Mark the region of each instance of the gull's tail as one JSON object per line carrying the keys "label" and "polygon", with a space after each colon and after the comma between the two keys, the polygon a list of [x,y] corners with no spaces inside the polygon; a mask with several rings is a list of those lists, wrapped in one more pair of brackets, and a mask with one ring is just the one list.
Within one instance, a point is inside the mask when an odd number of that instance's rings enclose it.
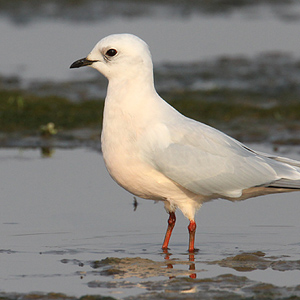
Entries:
{"label": "gull's tail", "polygon": [[[268,187],[274,188],[291,189],[300,189],[300,180],[294,180],[283,178],[282,178],[268,185]],[[268,157],[269,158],[274,160],[297,168],[300,174],[300,161],[295,160],[283,157],[279,157],[261,153],[263,155]]]}
{"label": "gull's tail", "polygon": [[[290,166],[292,169],[292,174],[296,175],[294,178],[296,179],[286,178],[283,174],[282,178],[267,184],[260,186],[258,186],[243,190],[242,196],[238,198],[225,198],[233,201],[240,200],[244,200],[253,197],[277,193],[282,193],[295,191],[300,190],[300,161],[293,160],[288,158],[275,156],[269,154],[258,152],[253,152],[262,157],[270,159],[276,161],[282,165],[282,167],[286,166]],[[286,173],[287,177],[291,174]],[[277,165],[277,167],[281,167]]]}
{"label": "gull's tail", "polygon": [[300,180],[281,179],[280,179],[268,185],[268,187],[274,188],[289,189],[300,189]]}

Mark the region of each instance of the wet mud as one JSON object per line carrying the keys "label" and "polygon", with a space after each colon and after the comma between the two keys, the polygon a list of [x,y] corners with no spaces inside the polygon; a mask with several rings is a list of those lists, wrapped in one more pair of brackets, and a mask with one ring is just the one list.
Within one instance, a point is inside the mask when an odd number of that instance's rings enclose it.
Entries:
{"label": "wet mud", "polygon": [[[124,299],[230,299],[266,299],[270,298],[283,299],[300,299],[300,284],[293,287],[280,287],[270,284],[253,281],[244,276],[238,276],[231,274],[225,274],[210,278],[197,279],[197,275],[195,272],[195,261],[193,253],[189,257],[190,261],[183,261],[169,258],[167,253],[164,262],[156,262],[152,260],[138,257],[130,258],[121,258],[108,257],[100,261],[86,262],[102,276],[113,277],[112,281],[108,281],[95,280],[88,282],[88,286],[92,288],[136,288],[145,289],[146,292],[136,297],[129,297]],[[300,261],[290,261],[272,257],[265,259],[265,253],[259,251],[251,253],[242,253],[232,257],[228,257],[220,261],[202,262],[204,268],[196,272],[205,272],[205,264],[217,264],[223,267],[232,268],[240,272],[259,270],[270,268],[277,271],[283,271],[300,270]],[[149,280],[136,283],[126,280],[133,277]],[[164,280],[150,280],[154,277],[170,277]],[[176,268],[188,265],[189,270],[184,271]],[[63,262],[66,263],[74,263],[74,261]]]}
{"label": "wet mud", "polygon": [[[195,263],[192,253],[189,261],[167,259],[163,262],[159,262],[139,257],[128,257],[126,258],[108,257],[99,261],[82,261],[74,259],[62,259],[60,263],[76,265],[80,267],[87,265],[92,269],[88,272],[82,272],[78,271],[76,274],[82,278],[86,276],[109,278],[109,280],[96,279],[87,282],[88,287],[95,290],[98,295],[91,296],[87,295],[79,298],[59,293],[50,293],[46,294],[38,293],[21,294],[15,293],[0,293],[0,299],[6,299],[10,300],[21,299],[39,299],[43,300],[54,299],[99,300],[122,299],[109,296],[101,296],[101,289],[106,289],[110,290],[119,289],[139,289],[140,293],[136,296],[132,296],[121,298],[126,300],[143,299],[291,299],[295,300],[300,299],[300,284],[295,286],[287,287],[282,287],[271,284],[248,279],[247,276],[241,276],[228,273],[213,277],[198,279],[194,269],[192,270]],[[290,261],[272,257],[265,257],[265,253],[258,251],[251,253],[242,253],[232,257],[228,257],[220,261],[202,262],[204,268],[196,273],[205,272],[205,265],[217,264],[223,267],[232,268],[240,272],[244,272],[258,270],[263,270],[269,268],[282,272],[300,269],[300,261]],[[184,271],[173,267],[189,266],[190,271]],[[139,280],[132,280],[135,276]]]}
{"label": "wet mud", "polygon": [[289,260],[283,260],[279,258],[273,257],[266,257],[264,252],[257,251],[259,252],[247,253],[243,253],[217,261],[208,262],[211,264],[217,264],[222,267],[232,268],[238,271],[243,272],[247,272],[257,270],[264,270],[270,268],[277,271],[285,271],[300,270],[300,260],[293,261]]}
{"label": "wet mud", "polygon": [[[205,268],[205,264],[210,265],[216,264],[222,267],[231,268],[240,272],[246,272],[270,268],[273,270],[282,272],[287,271],[300,270],[300,261],[285,260],[281,257],[266,257],[265,253],[259,251],[250,253],[246,252],[217,261],[206,262],[197,260],[197,263],[203,264],[204,268],[200,270],[195,271],[195,259],[193,254],[189,254],[189,260],[185,261],[174,259],[170,259],[167,252],[164,262],[158,262],[148,259],[144,259],[139,257],[129,258],[122,258],[108,257],[100,261],[84,262],[73,260],[63,260],[62,263],[69,263],[79,265],[88,264],[94,270],[86,273],[81,273],[81,276],[87,276],[91,273],[114,279],[110,281],[96,280],[90,281],[86,284],[91,288],[104,288],[115,289],[119,288],[123,289],[136,288],[144,289],[148,292],[143,293],[137,297],[129,297],[124,299],[198,299],[199,296],[202,299],[266,299],[270,298],[283,299],[300,299],[300,284],[292,287],[280,287],[270,284],[253,281],[244,276],[238,276],[231,274],[225,274],[210,278],[197,279],[197,273],[206,272]],[[127,279],[134,277],[141,279],[149,279],[146,281],[133,282]],[[157,277],[167,277],[170,279],[160,280],[150,280]],[[185,270],[177,269],[183,266],[188,266],[189,270]]]}

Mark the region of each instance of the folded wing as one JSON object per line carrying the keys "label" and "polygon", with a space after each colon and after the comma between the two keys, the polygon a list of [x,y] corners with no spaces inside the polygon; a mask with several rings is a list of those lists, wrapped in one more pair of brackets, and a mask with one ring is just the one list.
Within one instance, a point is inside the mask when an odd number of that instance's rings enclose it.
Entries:
{"label": "folded wing", "polygon": [[225,197],[237,198],[241,196],[244,189],[260,186],[265,186],[285,188],[300,188],[300,162],[288,159],[260,154],[248,148],[242,144],[219,131],[212,128],[201,123],[185,118],[181,123],[165,126],[163,131],[160,127],[160,133],[164,131],[169,133],[158,134],[156,142],[152,146],[152,155],[151,160],[154,167],[168,177],[192,192],[206,196],[208,196],[216,194]]}

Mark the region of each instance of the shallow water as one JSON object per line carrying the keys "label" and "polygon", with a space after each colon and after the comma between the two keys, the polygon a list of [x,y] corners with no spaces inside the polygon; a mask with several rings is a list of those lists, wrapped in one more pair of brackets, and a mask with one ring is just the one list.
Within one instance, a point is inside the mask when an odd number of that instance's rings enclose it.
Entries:
{"label": "shallow water", "polygon": [[[92,70],[84,70],[70,71],[69,66],[75,60],[88,54],[97,41],[107,35],[114,33],[127,32],[135,34],[144,39],[149,45],[156,65],[167,62],[192,62],[225,55],[235,56],[240,55],[252,56],[265,51],[276,51],[285,52],[300,57],[299,19],[279,18],[273,13],[271,7],[258,6],[248,10],[235,10],[230,14],[211,15],[207,14],[192,14],[186,17],[175,15],[171,17],[158,13],[154,16],[145,14],[140,17],[134,17],[122,16],[83,22],[73,22],[66,18],[40,20],[19,26],[11,22],[8,16],[0,15],[1,34],[5,37],[5,43],[1,44],[0,57],[6,58],[0,61],[1,75],[15,75],[27,80],[72,80],[92,75]],[[299,11],[300,4],[296,4],[290,8],[291,13]]]}
{"label": "shallow water", "polygon": [[[225,299],[228,293],[237,296],[252,296],[257,294],[258,287],[266,293],[275,293],[286,296],[300,295],[293,287],[300,284],[299,193],[293,193],[261,197],[237,203],[221,200],[206,203],[197,215],[197,231],[196,242],[199,252],[190,257],[186,250],[188,239],[187,229],[188,221],[178,212],[178,220],[171,239],[169,253],[163,253],[160,249],[166,227],[167,216],[161,203],[139,199],[136,212],[133,205],[133,197],[114,183],[107,173],[100,153],[86,148],[71,149],[55,149],[51,158],[43,158],[39,149],[14,149],[0,149],[1,228],[0,233],[0,292],[9,292],[27,293],[35,291],[44,292],[60,292],[79,297],[86,294],[109,295],[116,298],[132,297],[144,293],[147,299],[155,299],[156,292],[172,299],[183,298],[187,295],[211,295],[212,291]],[[281,148],[283,155],[300,159],[300,154],[287,148]],[[271,152],[271,148],[253,144],[254,149]]]}

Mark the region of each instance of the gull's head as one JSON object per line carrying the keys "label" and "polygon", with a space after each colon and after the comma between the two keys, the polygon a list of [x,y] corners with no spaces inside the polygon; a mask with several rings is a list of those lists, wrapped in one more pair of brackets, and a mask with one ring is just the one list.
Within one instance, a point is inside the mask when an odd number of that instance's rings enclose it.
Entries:
{"label": "gull's head", "polygon": [[114,34],[106,37],[99,41],[88,55],[87,57],[77,60],[69,68],[77,68],[85,66],[90,66],[96,69],[106,77],[109,79],[116,78],[127,78],[140,76],[142,74],[152,74],[152,68],[153,70],[151,55],[147,44],[142,40],[136,36],[131,34]]}

